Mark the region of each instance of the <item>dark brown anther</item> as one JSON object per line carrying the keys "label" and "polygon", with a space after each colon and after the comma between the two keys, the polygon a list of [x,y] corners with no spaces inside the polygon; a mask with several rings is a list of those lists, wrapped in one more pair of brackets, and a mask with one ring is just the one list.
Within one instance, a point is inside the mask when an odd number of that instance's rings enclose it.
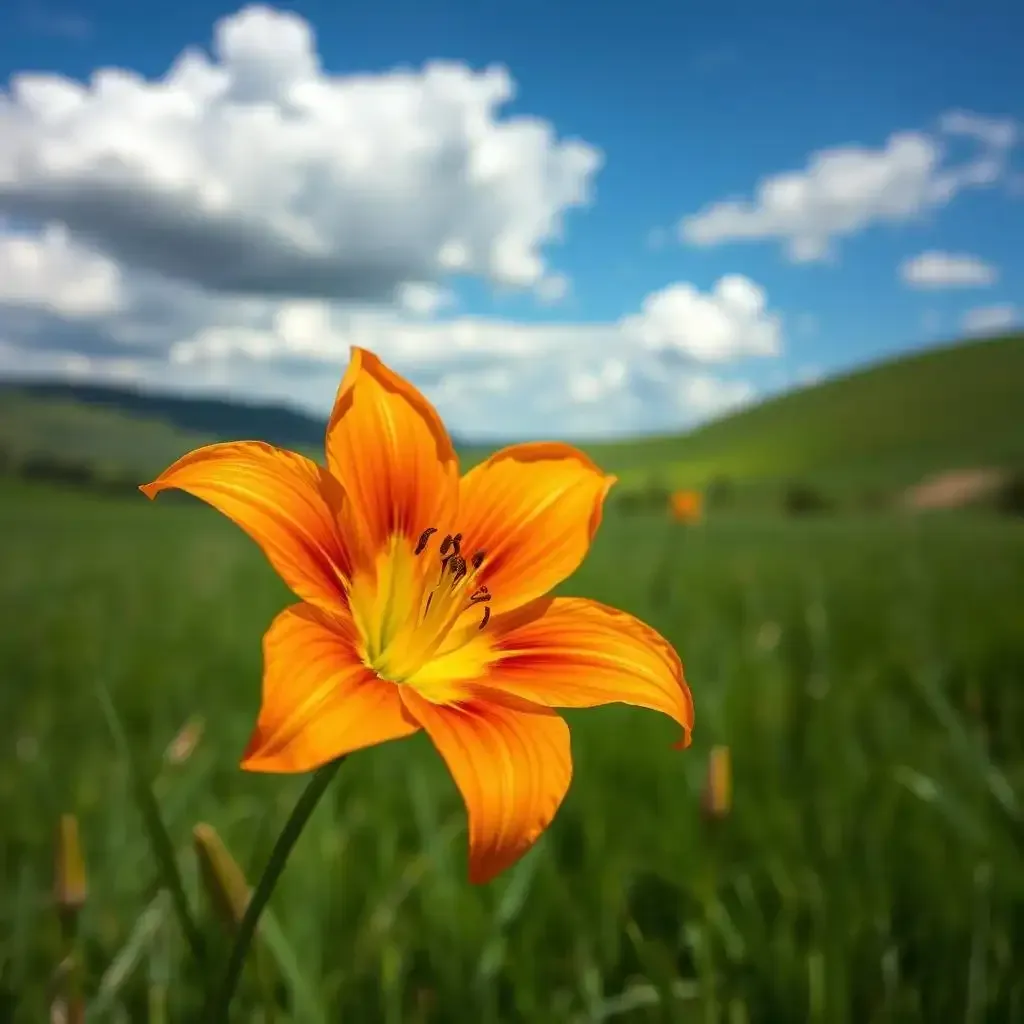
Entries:
{"label": "dark brown anther", "polygon": [[466,575],[467,569],[465,559],[457,553],[450,556],[449,565],[449,571],[451,575],[451,585],[454,586]]}
{"label": "dark brown anther", "polygon": [[491,610],[489,606],[485,604],[484,608],[482,620],[478,628],[480,630],[484,629],[487,625],[489,621]]}
{"label": "dark brown anther", "polygon": [[484,603],[490,601],[492,596],[489,592],[487,587],[483,586],[471,595],[469,599],[471,603]]}
{"label": "dark brown anther", "polygon": [[420,555],[426,547],[432,534],[437,532],[436,528],[431,527],[423,531],[420,536],[414,552],[415,555]]}
{"label": "dark brown anther", "polygon": [[485,553],[482,551],[478,551],[472,556],[471,563],[474,570],[479,569],[485,558]]}
{"label": "dark brown anther", "polygon": [[[440,546],[440,554],[445,557],[452,545],[453,541],[452,535],[448,534],[445,537]],[[457,546],[456,551],[457,553]]]}
{"label": "dark brown anther", "polygon": [[454,549],[455,554],[460,554],[460,548],[462,537],[462,533],[456,533],[452,538],[452,545]]}

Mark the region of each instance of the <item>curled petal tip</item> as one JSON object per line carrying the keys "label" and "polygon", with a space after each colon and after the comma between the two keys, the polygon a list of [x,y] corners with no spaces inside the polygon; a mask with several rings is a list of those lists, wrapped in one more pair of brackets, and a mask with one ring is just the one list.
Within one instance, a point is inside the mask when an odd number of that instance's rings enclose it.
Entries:
{"label": "curled petal tip", "polygon": [[153,500],[159,492],[160,488],[159,483],[155,481],[151,483],[139,485],[139,489],[148,499]]}

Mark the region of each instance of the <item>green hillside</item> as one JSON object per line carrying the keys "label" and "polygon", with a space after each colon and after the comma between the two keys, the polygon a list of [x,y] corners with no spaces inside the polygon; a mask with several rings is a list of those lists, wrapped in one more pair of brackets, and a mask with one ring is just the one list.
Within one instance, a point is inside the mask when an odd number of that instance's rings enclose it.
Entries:
{"label": "green hillside", "polygon": [[19,464],[34,458],[47,457],[71,463],[87,463],[101,474],[137,474],[141,479],[158,471],[185,452],[207,441],[202,435],[188,432],[159,419],[130,414],[117,409],[90,405],[67,399],[39,397],[8,391],[0,402],[0,448],[7,462]]}
{"label": "green hillside", "polygon": [[900,485],[913,482],[924,474],[952,468],[1024,464],[1024,335],[1019,335],[953,345],[908,356],[775,398],[702,427],[686,435],[589,446],[589,450],[601,464],[619,473],[626,487],[656,474],[667,483],[698,486],[720,474],[744,482],[801,477],[832,485]]}
{"label": "green hillside", "polygon": [[[904,487],[928,474],[953,468],[1024,466],[1024,334],[954,345],[908,356],[778,397],[683,435],[587,446],[597,462],[620,475],[624,491],[655,481],[665,485],[698,486],[723,476],[752,490],[797,478],[837,491]],[[212,440],[255,437],[314,453],[318,445],[296,442],[298,432],[323,429],[281,409],[145,395],[113,389],[91,389],[77,397],[70,386],[48,385],[31,392],[3,389],[0,405],[0,450],[16,461],[41,455],[91,463],[106,470],[142,477],[153,474],[188,449]],[[462,448],[466,462],[476,462],[486,450]]]}

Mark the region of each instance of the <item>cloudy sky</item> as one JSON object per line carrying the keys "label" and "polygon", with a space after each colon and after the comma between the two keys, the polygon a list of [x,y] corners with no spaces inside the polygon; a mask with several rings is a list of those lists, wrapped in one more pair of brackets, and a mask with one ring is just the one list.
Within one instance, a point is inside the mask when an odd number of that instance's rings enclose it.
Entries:
{"label": "cloudy sky", "polygon": [[689,5],[660,0],[497,4],[452,0],[235,7],[194,0],[156,6],[11,0],[0,8],[0,375],[132,381],[142,386],[280,400],[325,414],[351,344],[367,346],[423,387],[461,437],[602,436],[680,429],[765,395],[890,354],[969,333],[997,332],[1024,317],[1024,7],[1009,2],[812,4],[795,0]]}

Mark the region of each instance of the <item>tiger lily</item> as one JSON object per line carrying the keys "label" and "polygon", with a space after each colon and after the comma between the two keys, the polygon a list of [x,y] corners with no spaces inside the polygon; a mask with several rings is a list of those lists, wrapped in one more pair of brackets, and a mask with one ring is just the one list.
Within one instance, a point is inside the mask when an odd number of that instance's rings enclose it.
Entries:
{"label": "tiger lily", "polygon": [[683,726],[679,747],[688,746],[694,710],[679,658],[664,638],[634,617],[591,600],[544,596],[581,564],[599,525],[605,496],[614,481],[578,449],[563,443],[522,443],[503,448],[461,477],[453,443],[433,406],[418,390],[365,349],[353,348],[326,430],[326,468],[299,454],[254,441],[208,445],[185,455],[141,490],[151,499],[167,488],[178,488],[214,506],[249,534],[300,601],[279,614],[265,635],[262,698],[257,723],[241,763],[247,771],[305,773],[350,752],[425,730],[451,772],[468,812],[470,881],[486,882],[518,860],[550,824],[570,784],[572,769],[568,726],[554,708],[583,708],[618,702],[660,711]]}

